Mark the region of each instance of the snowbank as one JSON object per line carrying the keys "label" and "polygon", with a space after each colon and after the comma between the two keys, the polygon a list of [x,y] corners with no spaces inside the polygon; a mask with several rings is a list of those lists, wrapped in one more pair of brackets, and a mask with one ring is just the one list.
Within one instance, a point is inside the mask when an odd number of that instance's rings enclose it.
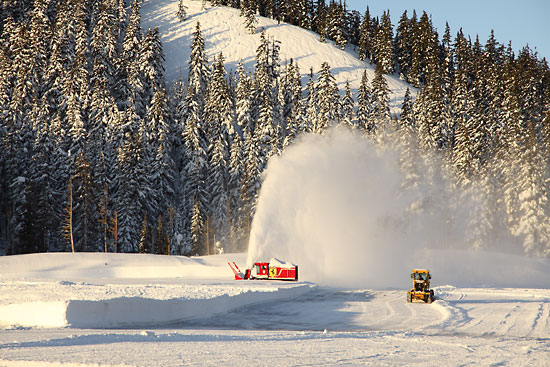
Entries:
{"label": "snowbank", "polygon": [[88,253],[87,253],[45,253],[3,257],[1,260],[0,279],[10,279],[19,280],[23,278],[56,279],[64,280],[88,278],[155,278],[218,279],[222,278],[228,274],[224,268],[225,258],[219,257],[212,257],[207,259],[172,256],[155,256],[143,254]]}
{"label": "snowbank", "polygon": [[102,328],[153,326],[173,324],[223,313],[252,304],[295,297],[309,291],[313,285],[302,283],[235,281],[227,264],[228,260],[243,260],[245,254],[193,258],[127,254],[80,253],[73,254],[57,253],[0,257],[0,327],[57,327]]}

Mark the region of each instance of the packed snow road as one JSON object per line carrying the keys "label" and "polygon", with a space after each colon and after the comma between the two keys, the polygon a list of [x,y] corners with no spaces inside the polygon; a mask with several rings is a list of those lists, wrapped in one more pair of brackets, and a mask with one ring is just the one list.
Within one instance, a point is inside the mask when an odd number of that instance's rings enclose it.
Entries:
{"label": "packed snow road", "polygon": [[406,303],[405,290],[349,290],[318,288],[294,299],[281,302],[272,302],[244,307],[227,314],[205,319],[188,322],[182,327],[236,329],[314,331],[346,331],[385,330],[422,332],[428,334],[450,334],[492,336],[507,336],[531,338],[550,338],[550,290],[526,289],[490,289],[458,288],[447,286],[436,288],[437,301],[430,305],[422,303]]}
{"label": "packed snow road", "polygon": [[432,304],[406,302],[404,290],[348,290],[317,287],[293,299],[283,299],[244,306],[225,314],[183,322],[177,325],[132,329],[81,329],[69,328],[4,330],[0,335],[0,366],[177,366],[188,365],[215,366],[223,361],[227,365],[245,365],[252,364],[276,366],[313,365],[478,365],[547,366],[550,359],[550,290],[528,289],[473,289],[448,287],[435,288],[439,299]]}

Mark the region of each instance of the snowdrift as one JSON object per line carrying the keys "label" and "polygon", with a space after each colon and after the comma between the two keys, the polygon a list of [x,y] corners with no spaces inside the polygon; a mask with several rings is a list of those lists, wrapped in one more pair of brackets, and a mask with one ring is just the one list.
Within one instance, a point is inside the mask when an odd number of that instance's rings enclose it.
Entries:
{"label": "snowdrift", "polygon": [[0,328],[21,327],[60,327],[99,328],[164,326],[224,313],[251,304],[293,298],[310,290],[313,285],[304,283],[258,282],[232,281],[232,274],[227,265],[228,259],[243,260],[244,254],[192,258],[129,254],[76,253],[49,253],[0,257]]}

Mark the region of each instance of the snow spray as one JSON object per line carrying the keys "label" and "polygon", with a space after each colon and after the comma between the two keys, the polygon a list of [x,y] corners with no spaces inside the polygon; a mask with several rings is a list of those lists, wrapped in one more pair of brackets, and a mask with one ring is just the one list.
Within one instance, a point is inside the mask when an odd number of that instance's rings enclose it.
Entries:
{"label": "snow spray", "polygon": [[[450,199],[443,180],[425,167],[415,184],[405,185],[406,177],[400,168],[398,153],[392,149],[381,149],[360,133],[337,127],[322,135],[313,134],[303,135],[280,156],[269,160],[250,234],[248,262],[276,257],[299,265],[300,279],[325,285],[358,288],[408,288],[410,281],[410,271],[414,268],[429,268],[434,275],[433,285],[479,286],[484,285],[503,286],[504,271],[511,271],[507,264],[517,264],[518,255],[500,255],[495,265],[495,254],[467,249],[465,243],[466,223],[476,205],[475,200],[455,192],[453,211],[446,204]],[[515,281],[521,283],[538,278],[539,274],[536,270],[532,277],[521,276]],[[542,271],[546,272],[549,264],[540,264]]]}

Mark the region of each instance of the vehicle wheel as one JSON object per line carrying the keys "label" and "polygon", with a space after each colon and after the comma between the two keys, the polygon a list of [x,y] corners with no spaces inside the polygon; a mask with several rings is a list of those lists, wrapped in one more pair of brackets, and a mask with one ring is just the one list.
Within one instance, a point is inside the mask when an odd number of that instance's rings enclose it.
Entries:
{"label": "vehicle wheel", "polygon": [[431,296],[427,296],[426,302],[429,304],[433,303],[432,302],[432,297]]}
{"label": "vehicle wheel", "polygon": [[410,303],[412,302],[412,294],[408,293],[407,294],[407,302]]}

